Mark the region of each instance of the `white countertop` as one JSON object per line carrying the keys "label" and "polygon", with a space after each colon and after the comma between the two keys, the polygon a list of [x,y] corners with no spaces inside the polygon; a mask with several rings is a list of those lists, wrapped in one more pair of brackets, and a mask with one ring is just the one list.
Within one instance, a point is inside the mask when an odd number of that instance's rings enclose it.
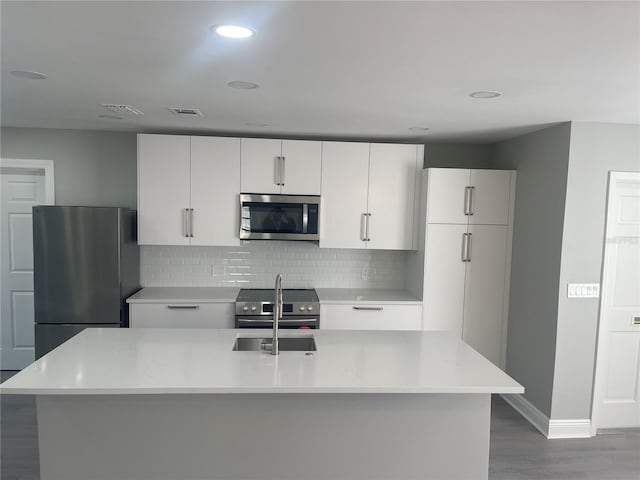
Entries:
{"label": "white countertop", "polygon": [[[311,357],[302,352],[283,352],[277,357],[265,352],[245,352],[231,351],[237,336],[269,336],[269,330],[134,329],[86,329],[2,384],[0,391],[4,394],[177,394],[290,393],[523,393],[524,388],[468,346],[448,332],[384,331],[314,331],[304,335],[314,335],[318,350]],[[300,335],[299,331],[283,332],[280,337]]]}
{"label": "white countertop", "polygon": [[220,303],[235,302],[239,289],[234,287],[145,287],[127,299],[127,303]]}
{"label": "white countertop", "polygon": [[397,289],[373,289],[359,288],[355,289],[335,288],[318,288],[316,290],[321,303],[347,304],[360,303],[365,303],[369,304],[378,303],[393,304],[391,303],[408,304],[420,304],[423,302],[407,291]]}

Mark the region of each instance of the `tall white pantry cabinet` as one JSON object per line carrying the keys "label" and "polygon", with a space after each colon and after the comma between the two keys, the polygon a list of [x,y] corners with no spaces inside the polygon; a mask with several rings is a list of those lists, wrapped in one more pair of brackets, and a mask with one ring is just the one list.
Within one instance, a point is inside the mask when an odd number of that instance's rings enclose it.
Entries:
{"label": "tall white pantry cabinet", "polygon": [[433,168],[422,171],[423,198],[427,201],[423,204],[425,225],[423,301],[423,329],[428,330],[448,330],[453,332],[496,365],[504,366],[506,339],[506,326],[515,190],[515,171]]}

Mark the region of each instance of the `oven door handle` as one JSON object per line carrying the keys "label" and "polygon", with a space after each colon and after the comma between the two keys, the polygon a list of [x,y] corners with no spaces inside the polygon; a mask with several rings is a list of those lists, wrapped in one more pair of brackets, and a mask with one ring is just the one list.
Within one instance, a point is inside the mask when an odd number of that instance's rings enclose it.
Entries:
{"label": "oven door handle", "polygon": [[[312,324],[317,323],[320,319],[316,317],[312,318],[307,317],[305,318],[281,318],[279,321],[280,324],[288,324],[295,323],[308,324],[306,323]],[[251,319],[247,318],[237,318],[238,325],[243,323],[247,324],[256,323],[274,323],[272,318]]]}

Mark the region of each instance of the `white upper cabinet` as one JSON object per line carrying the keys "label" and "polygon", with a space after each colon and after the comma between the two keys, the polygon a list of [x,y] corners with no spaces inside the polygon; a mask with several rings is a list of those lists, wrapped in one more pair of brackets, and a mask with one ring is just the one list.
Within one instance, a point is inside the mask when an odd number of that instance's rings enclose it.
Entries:
{"label": "white upper cabinet", "polygon": [[248,193],[312,195],[320,195],[322,142],[314,141],[267,139],[242,138],[241,143],[241,192]]}
{"label": "white upper cabinet", "polygon": [[239,233],[240,155],[240,138],[210,137],[199,136],[191,138],[191,236],[191,245],[236,246],[240,244]]}
{"label": "white upper cabinet", "polygon": [[142,135],[138,136],[138,243],[164,245],[240,245],[238,220],[240,184],[240,140],[234,138],[181,136],[177,135]]}
{"label": "white upper cabinet", "polygon": [[417,145],[375,144],[340,142],[323,142],[322,163],[322,213],[320,248],[360,248],[408,250],[416,248],[414,225],[417,174],[422,162],[422,147]]}
{"label": "white upper cabinet", "polygon": [[322,142],[317,141],[283,140],[282,145],[281,194],[306,195],[320,195],[321,191],[321,162]]}
{"label": "white upper cabinet", "polygon": [[479,170],[436,168],[428,169],[427,209],[427,223],[475,224],[496,225],[506,225],[509,221],[509,207],[511,203],[512,178],[513,172],[502,170]]}
{"label": "white upper cabinet", "polygon": [[498,170],[471,170],[470,175],[471,199],[470,198],[471,214],[468,219],[471,224],[496,225],[507,225],[509,222],[509,211],[510,203],[512,171]]}
{"label": "white upper cabinet", "polygon": [[416,186],[417,174],[422,165],[421,149],[415,145],[395,144],[370,144],[368,214],[369,228],[367,248],[380,249],[393,249],[410,250],[416,248],[414,237],[414,212],[416,196]]}
{"label": "white upper cabinet", "polygon": [[254,193],[277,194],[281,193],[281,189],[279,175],[282,153],[282,141],[278,139],[265,139],[241,138],[241,191],[244,193]]}
{"label": "white upper cabinet", "polygon": [[190,240],[186,233],[188,210],[190,206],[190,137],[170,135],[138,135],[138,244],[181,245],[188,245]]}
{"label": "white upper cabinet", "polygon": [[365,235],[365,228],[367,208],[369,152],[369,144],[365,143],[345,142],[323,142],[322,153],[322,196],[321,203],[320,248],[366,248]]}
{"label": "white upper cabinet", "polygon": [[465,189],[469,186],[470,178],[470,171],[466,169],[430,168],[428,171],[428,183],[427,218],[429,223],[435,223],[468,224],[468,217],[465,213]]}

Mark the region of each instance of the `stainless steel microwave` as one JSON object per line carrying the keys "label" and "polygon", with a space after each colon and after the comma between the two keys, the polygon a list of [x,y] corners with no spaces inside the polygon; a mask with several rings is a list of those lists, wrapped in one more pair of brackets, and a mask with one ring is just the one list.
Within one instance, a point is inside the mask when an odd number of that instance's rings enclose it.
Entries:
{"label": "stainless steel microwave", "polygon": [[300,240],[315,241],[319,240],[320,206],[320,196],[277,195],[257,194],[240,194],[240,239],[285,240]]}

